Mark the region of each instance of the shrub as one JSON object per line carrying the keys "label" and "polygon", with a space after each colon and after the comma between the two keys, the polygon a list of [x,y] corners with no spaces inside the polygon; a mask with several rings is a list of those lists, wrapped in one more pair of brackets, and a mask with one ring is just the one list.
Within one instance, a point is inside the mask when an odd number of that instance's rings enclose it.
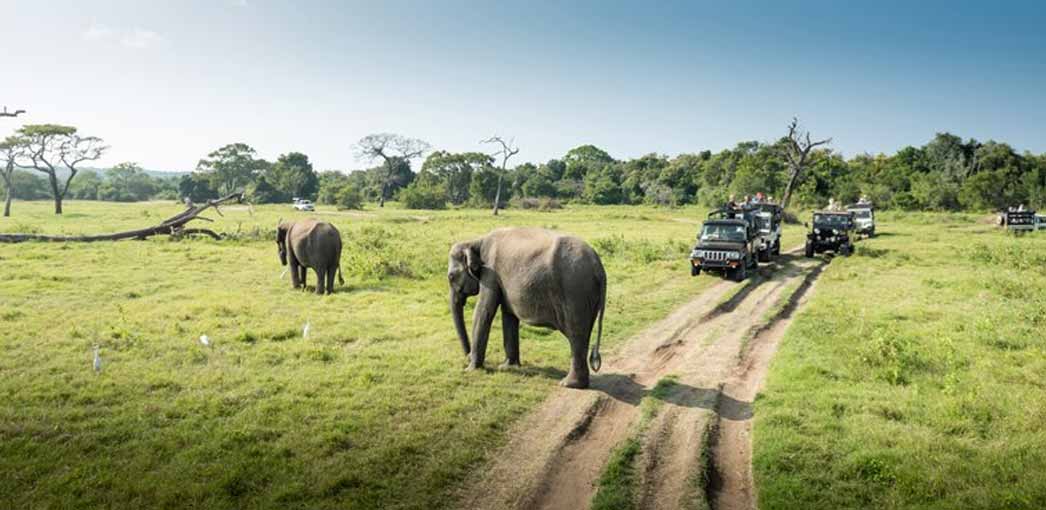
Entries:
{"label": "shrub", "polygon": [[418,179],[400,192],[399,197],[404,206],[410,209],[442,209],[446,208],[447,196],[445,188],[440,184],[436,182],[422,182],[422,179]]}
{"label": "shrub", "polygon": [[351,209],[362,210],[363,200],[363,195],[355,186],[347,184],[341,187],[335,194],[334,199],[334,203],[339,210]]}

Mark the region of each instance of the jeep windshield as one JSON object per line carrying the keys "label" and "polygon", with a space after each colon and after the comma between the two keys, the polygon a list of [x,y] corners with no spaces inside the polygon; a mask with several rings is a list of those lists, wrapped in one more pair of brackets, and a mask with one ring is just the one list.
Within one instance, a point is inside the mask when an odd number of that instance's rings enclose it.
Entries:
{"label": "jeep windshield", "polygon": [[871,211],[867,209],[856,209],[852,211],[856,218],[867,219],[872,217]]}
{"label": "jeep windshield", "polygon": [[814,224],[816,227],[837,229],[844,229],[850,227],[850,216],[833,214],[814,214]]}
{"label": "jeep windshield", "polygon": [[703,226],[699,237],[700,241],[718,241],[741,242],[745,241],[745,225],[715,224],[707,224]]}
{"label": "jeep windshield", "polygon": [[761,212],[755,216],[755,223],[758,229],[762,232],[769,232],[771,229],[771,214],[769,213]]}

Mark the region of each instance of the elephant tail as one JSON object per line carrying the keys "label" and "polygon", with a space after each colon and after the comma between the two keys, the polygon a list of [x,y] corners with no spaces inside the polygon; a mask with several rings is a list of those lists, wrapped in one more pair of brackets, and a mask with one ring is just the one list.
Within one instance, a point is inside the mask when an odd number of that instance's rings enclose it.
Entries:
{"label": "elephant tail", "polygon": [[340,285],[344,285],[346,283],[345,282],[342,276],[342,271],[340,265],[337,268],[337,270],[338,280]]}
{"label": "elephant tail", "polygon": [[598,314],[597,338],[589,357],[589,365],[594,372],[599,372],[601,365],[601,357],[599,351],[603,326],[603,319],[606,302],[606,295],[605,284]]}

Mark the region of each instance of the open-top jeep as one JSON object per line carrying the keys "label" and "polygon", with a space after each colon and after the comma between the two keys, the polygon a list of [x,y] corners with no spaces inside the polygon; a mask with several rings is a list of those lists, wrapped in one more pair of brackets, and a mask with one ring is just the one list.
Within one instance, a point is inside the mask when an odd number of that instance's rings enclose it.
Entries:
{"label": "open-top jeep", "polygon": [[874,208],[871,203],[863,202],[859,202],[854,204],[848,205],[846,210],[854,214],[855,232],[860,235],[864,235],[868,237],[875,237],[875,221]]}
{"label": "open-top jeep", "polygon": [[757,239],[754,216],[750,211],[723,209],[709,214],[709,218],[703,223],[690,257],[692,277],[699,275],[701,270],[719,272],[736,281],[742,281],[748,276],[748,270],[757,268],[756,249]]}
{"label": "open-top jeep", "polygon": [[1017,236],[1026,232],[1037,230],[1037,217],[1035,211],[1025,210],[1011,208],[1002,212],[1000,216],[1000,223]]}
{"label": "open-top jeep", "polygon": [[853,243],[849,234],[854,228],[854,214],[848,211],[843,212],[837,211],[818,211],[813,213],[813,226],[807,225],[810,230],[807,235],[805,246],[805,257],[812,257],[817,253],[831,251],[848,257],[853,251]]}
{"label": "open-top jeep", "polygon": [[756,246],[757,250],[757,257],[759,262],[770,262],[773,257],[780,254],[780,248],[783,212],[779,205],[768,203],[756,203],[748,206],[755,221],[757,240]]}

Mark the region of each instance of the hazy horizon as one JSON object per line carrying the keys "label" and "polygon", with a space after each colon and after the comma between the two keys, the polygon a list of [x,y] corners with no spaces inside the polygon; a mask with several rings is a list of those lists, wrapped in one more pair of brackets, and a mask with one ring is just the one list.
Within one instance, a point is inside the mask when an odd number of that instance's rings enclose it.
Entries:
{"label": "hazy horizon", "polygon": [[1046,152],[1046,39],[1040,29],[1046,19],[1045,5],[1018,1],[986,12],[976,4],[885,2],[863,7],[816,1],[799,5],[753,4],[578,2],[570,5],[449,2],[436,4],[311,2],[302,7],[258,0],[140,4],[131,1],[0,3],[7,27],[0,34],[10,72],[0,88],[0,106],[29,111],[18,119],[0,118],[0,137],[27,123],[61,123],[105,139],[112,148],[99,167],[130,160],[154,170],[189,171],[208,153],[228,143],[246,142],[268,160],[291,150],[306,153],[318,170],[349,170],[371,166],[352,157],[351,145],[365,134],[390,131],[427,140],[436,150],[490,151],[478,141],[495,133],[515,139],[521,150],[516,162],[549,160],[580,144],[595,144],[617,158],[726,149],[746,140],[774,141],[795,115],[818,137],[834,137],[832,148],[845,154],[891,152],[908,145],[923,145],[938,132],[1009,143],[1019,151]]}

